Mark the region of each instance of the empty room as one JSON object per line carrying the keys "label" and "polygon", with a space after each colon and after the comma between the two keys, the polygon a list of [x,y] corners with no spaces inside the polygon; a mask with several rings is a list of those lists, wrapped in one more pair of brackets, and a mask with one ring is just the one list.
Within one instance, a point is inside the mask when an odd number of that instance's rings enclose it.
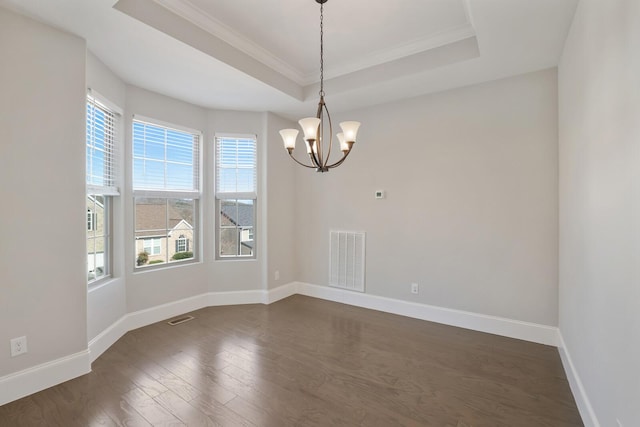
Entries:
{"label": "empty room", "polygon": [[0,426],[233,426],[640,427],[640,0],[234,0],[0,0]]}

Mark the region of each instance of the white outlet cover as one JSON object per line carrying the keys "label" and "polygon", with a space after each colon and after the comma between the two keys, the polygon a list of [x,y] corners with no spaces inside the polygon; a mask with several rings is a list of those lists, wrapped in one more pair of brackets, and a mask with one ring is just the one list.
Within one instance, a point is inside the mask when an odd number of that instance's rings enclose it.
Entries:
{"label": "white outlet cover", "polygon": [[11,357],[15,357],[25,353],[27,353],[27,340],[26,336],[21,336],[23,337],[18,337],[10,340],[11,352]]}
{"label": "white outlet cover", "polygon": [[375,198],[378,199],[383,199],[385,198],[385,194],[384,190],[376,190],[375,193]]}

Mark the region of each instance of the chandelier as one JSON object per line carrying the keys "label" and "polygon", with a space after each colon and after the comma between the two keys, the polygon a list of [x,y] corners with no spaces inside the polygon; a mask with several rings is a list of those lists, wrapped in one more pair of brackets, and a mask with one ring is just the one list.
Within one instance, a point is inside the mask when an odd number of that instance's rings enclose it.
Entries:
{"label": "chandelier", "polygon": [[[342,157],[334,163],[328,164],[333,144],[333,130],[330,115],[324,100],[324,67],[323,56],[324,52],[323,39],[323,18],[324,4],[329,0],[315,0],[320,6],[320,82],[319,101],[316,116],[300,119],[299,124],[303,131],[307,151],[311,164],[306,164],[296,159],[293,155],[299,130],[295,129],[284,129],[280,131],[286,149],[293,160],[304,167],[315,168],[317,172],[325,172],[342,164],[351,151],[354,144],[360,123],[356,121],[347,121],[339,123],[342,131],[336,135],[339,142]],[[326,127],[328,127],[328,141],[324,136]]]}

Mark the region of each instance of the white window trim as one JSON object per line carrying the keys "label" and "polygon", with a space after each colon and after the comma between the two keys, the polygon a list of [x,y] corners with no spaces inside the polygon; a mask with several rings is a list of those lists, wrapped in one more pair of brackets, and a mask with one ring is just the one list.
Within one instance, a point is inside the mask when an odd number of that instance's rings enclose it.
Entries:
{"label": "white window trim", "polygon": [[[105,196],[104,206],[103,235],[105,248],[104,249],[104,265],[105,273],[102,277],[92,280],[87,280],[88,289],[93,289],[104,284],[113,278],[116,261],[114,257],[113,249],[115,245],[116,236],[114,234],[114,198],[120,195],[118,184],[121,184],[122,176],[122,155],[124,122],[123,118],[124,110],[94,89],[89,87],[85,99],[85,112],[86,110],[86,105],[93,97],[93,101],[108,110],[114,117],[113,128],[114,135],[112,147],[112,161],[115,162],[115,171],[112,177],[116,185],[113,187],[105,187],[89,184],[85,184],[86,188],[86,197],[93,196]],[[97,217],[93,231],[97,228]],[[85,127],[87,122],[87,117],[85,117]],[[84,268],[88,273],[88,266]],[[88,242],[88,235],[85,240]],[[93,215],[98,215],[94,211]]]}
{"label": "white window trim", "polygon": [[[257,259],[258,247],[258,242],[255,237],[258,233],[258,216],[260,178],[259,163],[259,149],[258,138],[256,134],[224,133],[217,132],[214,134],[213,155],[213,178],[214,210],[215,216],[214,223],[215,227],[214,240],[214,259],[217,261],[245,261]],[[255,164],[255,191],[251,192],[217,192],[217,172],[218,165],[216,156],[218,140],[223,138],[236,139],[253,139],[255,142],[255,151],[256,155]],[[220,235],[221,227],[218,223],[220,216],[220,200],[253,200],[254,214],[253,227],[254,243],[252,255],[221,256],[220,252]],[[236,227],[238,230],[242,227]]]}
{"label": "white window trim", "polygon": [[[113,180],[117,181],[119,177],[119,170],[121,166],[119,160],[118,151],[122,145],[117,143],[122,140],[121,136],[121,128],[120,124],[122,120],[123,110],[114,104],[94,90],[90,88],[87,90],[86,103],[92,102],[105,109],[113,116],[113,139],[111,155],[115,171],[111,177]],[[119,196],[120,192],[118,186],[102,186],[91,184],[86,184],[86,191],[87,195]],[[84,119],[86,124],[88,117]]]}
{"label": "white window trim", "polygon": [[187,252],[188,243],[188,238],[184,237],[180,237],[176,239],[176,253],[183,252]]}
{"label": "white window trim", "polygon": [[[143,251],[148,253],[150,257],[151,256],[162,255],[162,238],[157,238],[153,237],[155,238],[146,238],[142,239],[143,241]],[[155,249],[157,245],[158,248],[158,253],[154,253],[154,249]],[[146,250],[148,248],[152,248],[150,252]],[[146,242],[150,242],[150,245],[147,246]],[[156,245],[155,243],[159,243]]]}
{"label": "white window trim", "polygon": [[[190,259],[181,260],[177,262],[169,260],[158,264],[139,266],[134,261],[133,266],[133,273],[140,273],[157,269],[174,268],[182,265],[202,262],[202,245],[198,242],[202,241],[203,232],[201,223],[203,204],[202,196],[203,192],[204,158],[204,135],[202,131],[188,127],[133,113],[129,129],[132,140],[128,156],[132,173],[130,183],[134,201],[134,224],[135,222],[135,199],[140,198],[186,199],[194,199],[194,220],[195,224],[191,224],[194,230],[191,247],[194,257]],[[133,165],[134,161],[133,148],[133,122],[141,122],[147,124],[171,129],[193,134],[198,136],[198,191],[135,189],[133,185]],[[137,251],[136,242],[145,238],[136,238],[134,228],[133,245],[137,257]],[[170,252],[167,246],[167,254]]]}

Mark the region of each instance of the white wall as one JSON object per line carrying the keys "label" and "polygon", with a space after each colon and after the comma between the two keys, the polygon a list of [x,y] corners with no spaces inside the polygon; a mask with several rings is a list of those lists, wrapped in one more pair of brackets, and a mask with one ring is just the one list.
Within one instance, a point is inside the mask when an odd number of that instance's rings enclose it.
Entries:
{"label": "white wall", "polygon": [[[113,245],[112,256],[112,279],[98,284],[89,288],[87,298],[87,330],[89,342],[126,314],[126,291],[124,269],[124,247],[125,243],[124,234],[124,194],[120,197],[114,197],[114,202],[112,208],[113,219],[112,224]],[[96,92],[121,109],[124,109],[126,102],[126,84],[117,76],[91,52],[87,52],[86,75],[87,87]],[[124,193],[124,148],[122,145],[116,155],[120,162],[120,169],[118,173],[120,180],[120,191]],[[120,118],[120,125],[117,131],[123,136],[125,135],[124,116]]]}
{"label": "white wall", "polygon": [[[77,225],[86,222],[84,176],[85,150],[85,41],[73,36],[0,8],[0,161],[0,199],[2,206],[0,233],[3,239],[0,249],[0,376],[80,352],[87,348],[86,297],[86,238],[84,228]],[[15,358],[9,358],[9,339],[24,335],[28,337],[28,354]]]}
{"label": "white wall", "polygon": [[[268,268],[266,272],[268,288],[271,289],[297,280],[296,270],[297,258],[295,251],[295,229],[296,219],[294,215],[296,187],[295,173],[297,166],[290,159],[282,143],[279,131],[286,128],[297,128],[297,124],[281,118],[273,114],[267,114],[268,125],[266,154],[267,158],[267,184],[266,188],[267,216],[267,244]],[[279,275],[279,279],[274,278],[277,271]]]}
{"label": "white wall", "polygon": [[[557,325],[557,92],[555,69],[534,73],[333,116],[334,126],[344,119],[360,120],[363,125],[351,155],[342,166],[323,175],[299,167],[296,173],[296,248],[300,280],[319,285],[328,285],[329,229],[367,231],[366,293],[549,325]],[[409,293],[412,281],[420,285],[419,296]],[[374,190],[386,190],[386,199],[375,200]]]}
{"label": "white wall", "polygon": [[560,328],[569,353],[600,426],[617,426],[616,418],[626,427],[640,425],[640,147],[640,3],[636,0],[581,0],[559,65],[560,137]]}

